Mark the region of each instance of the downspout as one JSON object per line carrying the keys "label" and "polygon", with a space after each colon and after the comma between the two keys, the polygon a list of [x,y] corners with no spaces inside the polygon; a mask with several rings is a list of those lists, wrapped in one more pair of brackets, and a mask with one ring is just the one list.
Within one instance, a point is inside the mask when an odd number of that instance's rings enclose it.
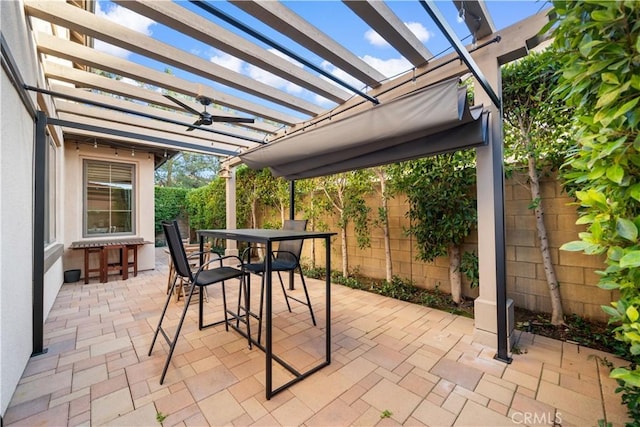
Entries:
{"label": "downspout", "polygon": [[34,195],[33,206],[34,210],[33,225],[33,303],[32,318],[33,324],[32,343],[32,357],[47,352],[43,347],[44,305],[44,268],[45,246],[45,186],[46,152],[47,148],[46,135],[47,115],[39,110],[36,114],[36,134],[34,150]]}

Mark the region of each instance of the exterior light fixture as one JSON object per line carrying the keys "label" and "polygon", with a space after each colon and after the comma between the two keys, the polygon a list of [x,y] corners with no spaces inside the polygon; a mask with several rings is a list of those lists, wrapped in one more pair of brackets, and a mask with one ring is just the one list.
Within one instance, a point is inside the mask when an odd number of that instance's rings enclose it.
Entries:
{"label": "exterior light fixture", "polygon": [[231,178],[230,170],[227,168],[222,168],[219,172],[219,174],[220,178],[227,179]]}
{"label": "exterior light fixture", "polygon": [[464,23],[465,21],[465,14],[464,1],[461,5],[461,7],[458,14],[457,21],[459,23]]}

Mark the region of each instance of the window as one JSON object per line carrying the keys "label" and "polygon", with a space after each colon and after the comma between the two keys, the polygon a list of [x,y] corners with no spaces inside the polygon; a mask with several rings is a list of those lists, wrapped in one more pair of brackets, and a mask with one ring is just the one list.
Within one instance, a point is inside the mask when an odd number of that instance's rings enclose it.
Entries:
{"label": "window", "polygon": [[133,204],[134,196],[133,192],[134,182],[134,165],[129,164],[84,160],[84,186],[85,190],[84,205],[84,236],[95,236],[109,234],[134,234],[134,213]]}
{"label": "window", "polygon": [[45,171],[46,181],[44,189],[45,193],[44,200],[45,205],[44,236],[44,244],[48,245],[56,241],[56,199],[57,194],[56,190],[57,182],[56,151],[56,145],[51,137],[47,134],[47,148],[45,162]]}

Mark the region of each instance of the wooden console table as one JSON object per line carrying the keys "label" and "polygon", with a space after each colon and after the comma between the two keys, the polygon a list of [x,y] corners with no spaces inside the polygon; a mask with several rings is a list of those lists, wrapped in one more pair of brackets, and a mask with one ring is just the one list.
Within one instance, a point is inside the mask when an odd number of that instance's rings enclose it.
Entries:
{"label": "wooden console table", "polygon": [[[70,249],[80,249],[84,250],[84,283],[87,284],[89,280],[89,273],[97,272],[101,283],[108,282],[108,275],[110,271],[119,271],[124,281],[128,279],[129,268],[133,267],[133,275],[137,277],[137,255],[138,247],[142,245],[152,243],[139,238],[125,238],[121,239],[93,240],[87,240],[72,242]],[[119,260],[115,263],[109,263],[108,255],[111,250],[119,250]],[[94,268],[90,268],[89,256],[94,253],[98,255],[98,267]],[[133,259],[131,263],[129,260],[129,253],[133,252]]]}

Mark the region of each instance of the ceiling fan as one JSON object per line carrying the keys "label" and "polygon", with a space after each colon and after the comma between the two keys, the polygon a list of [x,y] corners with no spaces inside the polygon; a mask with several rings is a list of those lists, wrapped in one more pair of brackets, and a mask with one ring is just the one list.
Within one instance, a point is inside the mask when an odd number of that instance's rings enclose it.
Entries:
{"label": "ceiling fan", "polygon": [[[207,110],[207,106],[212,104],[213,100],[207,97],[200,95],[196,97],[196,101],[197,101],[204,106],[204,111],[200,112],[172,96],[165,94],[164,96],[200,118],[193,123],[194,126],[209,125],[215,122],[240,123],[254,123],[254,119],[250,118],[226,116],[214,115],[210,114]],[[195,129],[195,127],[189,127],[186,131],[191,131]]]}

